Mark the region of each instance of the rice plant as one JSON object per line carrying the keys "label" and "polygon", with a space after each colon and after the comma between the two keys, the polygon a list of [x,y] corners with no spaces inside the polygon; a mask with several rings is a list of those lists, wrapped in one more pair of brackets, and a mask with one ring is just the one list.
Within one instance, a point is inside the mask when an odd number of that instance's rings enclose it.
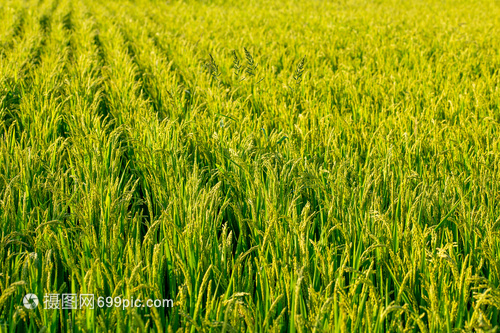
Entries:
{"label": "rice plant", "polygon": [[232,51],[233,61],[233,65],[234,73],[237,79],[238,77],[239,79],[241,72],[241,66],[239,58],[235,50]]}
{"label": "rice plant", "polygon": [[247,64],[245,70],[246,74],[250,76],[254,76],[255,74],[255,70],[257,67],[252,55],[245,47],[244,50]]}

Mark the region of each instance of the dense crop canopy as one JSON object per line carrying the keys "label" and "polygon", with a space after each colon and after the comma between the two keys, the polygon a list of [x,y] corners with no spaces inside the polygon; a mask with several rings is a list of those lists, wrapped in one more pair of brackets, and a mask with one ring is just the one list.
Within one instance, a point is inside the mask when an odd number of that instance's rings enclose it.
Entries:
{"label": "dense crop canopy", "polygon": [[[375,1],[253,0],[249,1],[63,0],[0,0],[0,332],[111,331],[269,332],[495,331],[500,328],[500,4],[496,1]],[[92,309],[49,309],[47,296],[62,293],[141,299],[172,299],[169,307],[96,307]],[[29,293],[37,295],[41,304],[31,310],[22,299]]]}

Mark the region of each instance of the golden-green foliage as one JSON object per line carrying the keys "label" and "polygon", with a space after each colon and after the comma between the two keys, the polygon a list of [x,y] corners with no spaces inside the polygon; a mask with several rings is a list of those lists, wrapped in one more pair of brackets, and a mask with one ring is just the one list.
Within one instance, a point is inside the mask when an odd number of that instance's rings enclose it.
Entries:
{"label": "golden-green foliage", "polygon": [[[107,332],[176,331],[195,332],[396,332],[496,332],[500,326],[500,4],[495,1],[297,1],[23,0],[0,0],[0,332]],[[21,304],[25,293],[35,293],[41,299],[52,292],[145,299],[174,299],[173,308],[104,308],[71,310],[27,309]]]}

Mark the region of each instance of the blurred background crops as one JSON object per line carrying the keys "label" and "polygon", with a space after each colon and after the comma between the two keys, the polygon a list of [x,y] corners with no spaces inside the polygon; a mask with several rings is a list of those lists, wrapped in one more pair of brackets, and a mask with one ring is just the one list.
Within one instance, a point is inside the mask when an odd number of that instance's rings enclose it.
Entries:
{"label": "blurred background crops", "polygon": [[[106,332],[176,331],[193,332],[373,332],[396,331],[420,332],[500,331],[500,72],[500,4],[496,1],[234,1],[0,0],[0,331],[11,332]],[[25,294],[33,292],[41,299],[50,292],[175,300],[172,308],[69,310],[26,309],[21,303]]]}

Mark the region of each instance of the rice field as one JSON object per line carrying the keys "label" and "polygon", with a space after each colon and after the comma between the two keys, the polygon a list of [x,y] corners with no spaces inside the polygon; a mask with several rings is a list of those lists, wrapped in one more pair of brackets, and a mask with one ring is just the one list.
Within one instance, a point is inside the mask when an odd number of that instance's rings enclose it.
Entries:
{"label": "rice field", "polygon": [[[302,0],[197,1],[123,0],[0,0],[0,332],[500,332],[500,2],[492,0],[336,1]],[[94,308],[81,302],[71,309],[53,295],[94,295]],[[125,306],[124,299],[167,300],[160,306]],[[26,295],[34,294],[40,303],[32,309]]]}

